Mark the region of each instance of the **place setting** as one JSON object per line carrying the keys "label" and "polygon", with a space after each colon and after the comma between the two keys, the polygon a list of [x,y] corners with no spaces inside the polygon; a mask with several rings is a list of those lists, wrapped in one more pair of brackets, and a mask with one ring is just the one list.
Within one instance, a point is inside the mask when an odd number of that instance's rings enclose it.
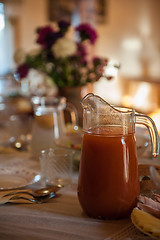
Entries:
{"label": "place setting", "polygon": [[[0,160],[0,204],[11,203],[41,203],[49,201],[51,198],[55,197],[57,190],[72,183],[72,175],[75,170],[78,174],[82,136],[82,132],[81,128],[78,124],[77,112],[70,102],[69,104],[64,97],[43,97],[33,96],[26,105],[30,104],[30,107],[25,108],[26,104],[22,103],[24,102],[18,104],[22,107],[17,110],[17,102],[16,105],[16,109],[8,114],[5,121],[6,122],[5,126],[0,129],[3,133],[4,137],[1,144],[1,154],[5,159],[5,161]],[[25,191],[29,191],[29,195],[33,193],[34,185],[38,185],[38,188],[35,194],[40,191],[43,195],[38,198],[38,197],[26,195]],[[63,112],[66,107],[71,117],[71,123],[65,124]],[[12,103],[8,103],[8,108],[12,109]],[[43,191],[48,193],[44,196],[44,195]],[[3,142],[5,138],[7,142]]]}

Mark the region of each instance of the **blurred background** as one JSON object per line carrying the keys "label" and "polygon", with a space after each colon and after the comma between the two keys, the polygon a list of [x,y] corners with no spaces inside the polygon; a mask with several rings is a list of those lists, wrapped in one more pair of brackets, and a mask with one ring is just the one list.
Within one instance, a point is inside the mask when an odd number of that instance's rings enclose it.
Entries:
{"label": "blurred background", "polygon": [[112,104],[123,106],[132,107],[141,112],[152,116],[158,126],[160,122],[160,30],[159,26],[160,20],[160,0],[136,0],[132,1],[124,0],[36,0],[0,0],[0,75],[8,74],[15,71],[15,66],[13,56],[16,49],[22,48],[28,51],[36,46],[35,37],[35,29],[40,26],[44,26],[47,24],[52,24],[57,21],[63,19],[71,21],[72,25],[75,26],[83,22],[87,22],[94,26],[98,33],[98,39],[94,50],[96,55],[108,58],[111,63],[120,65],[119,71],[111,65],[107,70],[111,76],[111,80],[107,81],[103,77],[97,82],[94,85],[93,91],[98,94]]}

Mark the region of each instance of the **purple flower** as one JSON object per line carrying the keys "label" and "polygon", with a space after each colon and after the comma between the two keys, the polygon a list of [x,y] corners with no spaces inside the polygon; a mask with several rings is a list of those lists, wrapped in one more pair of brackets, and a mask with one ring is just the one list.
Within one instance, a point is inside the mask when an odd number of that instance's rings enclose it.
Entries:
{"label": "purple flower", "polygon": [[83,59],[86,57],[87,53],[86,49],[84,45],[80,43],[77,43],[77,55],[78,55]]}
{"label": "purple flower", "polygon": [[17,72],[20,78],[25,78],[27,76],[29,69],[28,65],[27,64],[23,64],[19,66],[18,65]]}
{"label": "purple flower", "polygon": [[86,56],[87,54],[85,46],[81,43],[77,43],[77,50],[75,54],[70,58],[72,61],[77,61],[77,59],[79,63],[82,64],[86,64]]}
{"label": "purple flower", "polygon": [[93,59],[93,63],[96,65],[100,65],[102,63],[102,59],[98,57],[94,57]]}
{"label": "purple flower", "polygon": [[83,41],[87,39],[89,39],[90,40],[92,44],[94,44],[98,36],[94,28],[92,28],[90,24],[86,23],[83,23],[79,25],[76,29],[77,32],[78,30],[81,40],[82,41]]}
{"label": "purple flower", "polygon": [[39,35],[37,41],[35,41],[44,47],[46,47],[46,40],[47,36],[51,34],[52,32],[53,34],[53,31],[51,27],[49,26],[45,26],[47,27],[38,28],[37,32],[38,32]]}
{"label": "purple flower", "polygon": [[48,34],[46,37],[46,46],[49,50],[56,41],[58,39],[61,37],[62,37],[62,33],[60,32],[55,32]]}
{"label": "purple flower", "polygon": [[70,25],[70,23],[66,21],[62,20],[58,22],[58,25],[60,29],[60,31],[63,35],[67,32],[68,28]]}
{"label": "purple flower", "polygon": [[59,32],[55,32],[50,26],[46,26],[46,27],[39,28],[37,31],[39,35],[37,41],[35,41],[44,47],[44,48],[48,48],[49,49],[59,37],[62,37],[62,34]]}

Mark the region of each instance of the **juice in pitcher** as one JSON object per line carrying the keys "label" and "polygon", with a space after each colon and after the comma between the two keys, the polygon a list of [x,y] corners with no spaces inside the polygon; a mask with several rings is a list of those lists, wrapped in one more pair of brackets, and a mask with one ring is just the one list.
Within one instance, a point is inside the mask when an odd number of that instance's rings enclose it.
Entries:
{"label": "juice in pitcher", "polygon": [[155,158],[159,153],[159,141],[157,129],[152,119],[145,115],[135,112],[135,110],[126,108],[112,106],[100,97],[91,93],[88,94],[82,99],[81,104],[83,108],[83,129],[84,133],[82,145],[82,149],[79,174],[78,187],[78,196],[81,207],[85,213],[92,217],[110,219],[115,219],[127,217],[129,216],[132,210],[136,205],[140,191],[138,171],[138,166],[136,146],[135,135],[135,124],[143,124],[148,127],[151,136],[152,150],[152,154]]}
{"label": "juice in pitcher", "polygon": [[78,195],[80,203],[83,209],[89,216],[112,219],[127,217],[136,205],[139,193],[138,170],[137,161],[136,146],[134,134],[122,135],[120,127],[110,127],[94,128],[89,131],[84,133],[82,153],[80,166],[78,190]]}

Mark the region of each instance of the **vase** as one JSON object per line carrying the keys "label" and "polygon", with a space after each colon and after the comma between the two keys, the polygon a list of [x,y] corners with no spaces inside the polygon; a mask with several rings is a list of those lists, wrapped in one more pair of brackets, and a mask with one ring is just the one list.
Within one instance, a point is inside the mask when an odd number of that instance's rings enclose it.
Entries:
{"label": "vase", "polygon": [[67,100],[68,102],[72,103],[75,107],[78,113],[78,122],[80,127],[82,127],[83,123],[83,117],[82,108],[80,103],[82,99],[86,94],[94,92],[93,91],[93,85],[92,83],[88,83],[88,84],[84,86],[68,87],[59,88],[59,94],[60,96],[64,96]]}

